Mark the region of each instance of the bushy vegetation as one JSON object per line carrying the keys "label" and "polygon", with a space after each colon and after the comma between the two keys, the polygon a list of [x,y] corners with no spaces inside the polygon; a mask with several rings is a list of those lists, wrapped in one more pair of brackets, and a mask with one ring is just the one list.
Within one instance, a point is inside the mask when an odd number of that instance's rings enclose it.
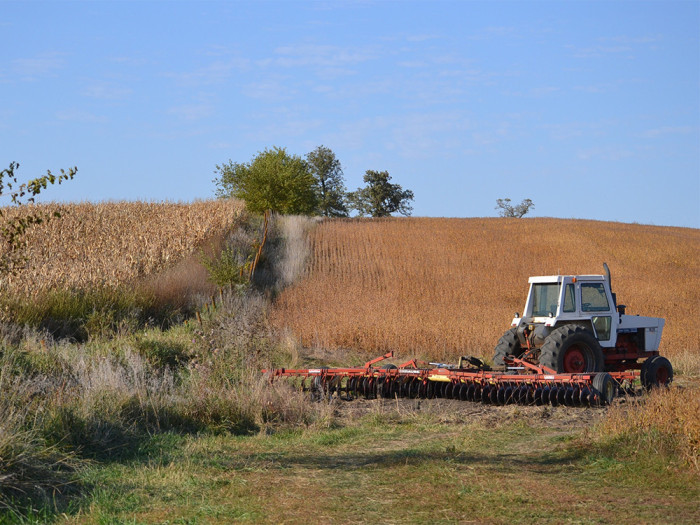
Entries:
{"label": "bushy vegetation", "polygon": [[[302,396],[285,385],[268,385],[259,370],[279,364],[280,349],[268,323],[269,300],[251,283],[219,290],[215,301],[199,308],[199,315],[185,323],[158,324],[144,321],[153,299],[144,288],[95,289],[74,293],[53,291],[30,302],[7,306],[22,324],[2,323],[0,361],[0,505],[11,513],[26,514],[28,507],[62,509],[79,478],[74,472],[87,460],[110,461],[128,459],[154,432],[255,433],[268,425],[309,425],[319,418],[319,407],[307,403]],[[223,251],[236,249],[259,233],[254,224],[247,224],[221,243]],[[51,334],[45,321],[66,325]],[[66,333],[69,339],[57,336]]]}
{"label": "bushy vegetation", "polygon": [[358,211],[359,216],[388,217],[395,213],[399,213],[406,216],[411,215],[412,209],[411,202],[414,197],[412,190],[405,190],[398,184],[390,183],[391,177],[387,171],[367,170],[363,178],[366,186],[348,194],[348,201],[351,207]]}
{"label": "bushy vegetation", "polygon": [[389,183],[390,177],[387,171],[367,170],[364,176],[365,187],[349,193],[345,189],[341,163],[330,148],[320,146],[306,155],[306,160],[287,152],[285,148],[274,147],[259,153],[248,163],[235,162],[231,160],[224,164],[216,166],[215,173],[219,175],[213,182],[217,185],[216,195],[220,197],[233,197],[244,200],[249,211],[260,213],[268,211],[284,214],[319,215],[330,217],[347,217],[353,208],[360,216],[385,217],[397,212],[409,216],[412,210],[410,203],[413,199],[413,192],[398,185]]}

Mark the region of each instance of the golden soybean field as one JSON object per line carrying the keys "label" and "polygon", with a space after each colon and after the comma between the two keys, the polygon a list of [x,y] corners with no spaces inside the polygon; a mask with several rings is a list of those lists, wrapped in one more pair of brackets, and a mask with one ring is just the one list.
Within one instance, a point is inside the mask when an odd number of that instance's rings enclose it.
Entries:
{"label": "golden soybean field", "polygon": [[[192,254],[206,241],[222,236],[240,219],[244,208],[242,201],[217,199],[191,203],[113,202],[65,204],[60,206],[62,217],[31,228],[26,235],[28,263],[26,268],[17,275],[3,278],[1,286],[4,291],[31,297],[53,288],[83,289],[93,286],[115,286],[157,273]],[[50,212],[57,208],[58,204],[36,205]],[[6,207],[5,212],[10,217],[22,210]]]}
{"label": "golden soybean field", "polygon": [[281,294],[273,313],[273,321],[279,328],[288,328],[304,346],[361,350],[369,356],[394,350],[400,358],[454,359],[458,355],[468,354],[491,358],[496,341],[509,328],[514,312],[522,312],[527,294],[529,276],[560,274],[603,274],[603,261],[611,267],[613,291],[617,293],[618,303],[628,305],[627,313],[666,318],[660,351],[669,356],[700,355],[700,332],[697,321],[700,316],[700,230],[693,229],[578,220],[477,218],[463,219],[424,218],[326,220],[309,233],[312,252],[304,278]]}

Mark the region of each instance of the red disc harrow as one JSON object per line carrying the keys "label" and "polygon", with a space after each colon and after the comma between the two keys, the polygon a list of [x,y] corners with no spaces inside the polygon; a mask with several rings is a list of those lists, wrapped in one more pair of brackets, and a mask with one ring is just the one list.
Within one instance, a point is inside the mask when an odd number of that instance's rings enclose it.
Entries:
{"label": "red disc harrow", "polygon": [[310,392],[314,399],[329,399],[335,396],[348,400],[363,397],[368,399],[381,398],[443,398],[486,403],[499,405],[512,404],[534,405],[601,406],[610,404],[620,392],[632,392],[631,384],[640,377],[638,372],[556,373],[552,369],[515,358],[508,358],[506,371],[489,370],[476,358],[462,358],[457,366],[438,363],[420,363],[414,360],[398,365],[373,366],[378,362],[393,357],[393,351],[383,356],[368,362],[363,367],[349,368],[275,369],[262,371],[272,381],[282,378],[292,378],[302,390]]}

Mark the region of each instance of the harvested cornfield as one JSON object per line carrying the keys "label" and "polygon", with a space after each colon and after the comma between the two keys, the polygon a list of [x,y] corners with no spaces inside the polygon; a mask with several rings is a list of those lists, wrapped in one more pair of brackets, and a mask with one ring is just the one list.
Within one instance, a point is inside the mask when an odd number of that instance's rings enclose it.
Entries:
{"label": "harvested cornfield", "polygon": [[466,353],[490,358],[499,336],[508,328],[514,313],[523,309],[530,275],[603,273],[602,263],[607,261],[612,271],[612,284],[620,303],[628,305],[627,313],[663,317],[667,320],[660,351],[668,356],[700,354],[699,331],[695,322],[700,313],[700,230],[592,221],[549,219],[490,219],[395,218],[335,220],[325,221],[309,234],[313,254],[308,263],[304,279],[284,292],[276,303],[273,318],[277,327],[290,329],[303,345],[337,349],[351,348],[375,355],[392,349],[404,356],[420,356],[445,360]]}
{"label": "harvested cornfield", "polygon": [[[242,217],[243,205],[242,201],[221,199],[190,203],[116,202],[60,204],[62,217],[31,228],[27,234],[27,267],[17,275],[3,278],[2,287],[5,292],[33,297],[51,288],[84,289],[93,286],[117,286],[158,272],[191,254],[207,240],[223,236]],[[37,206],[50,213],[60,207],[56,203]],[[18,208],[5,208],[5,212],[9,218],[18,212]],[[23,210],[31,212],[31,206]]]}

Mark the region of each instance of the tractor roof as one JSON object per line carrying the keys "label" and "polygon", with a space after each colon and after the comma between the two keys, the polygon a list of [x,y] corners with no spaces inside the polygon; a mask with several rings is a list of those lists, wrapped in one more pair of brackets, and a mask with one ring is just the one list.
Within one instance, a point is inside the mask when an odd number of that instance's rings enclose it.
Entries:
{"label": "tractor roof", "polygon": [[529,278],[529,283],[561,283],[565,277],[574,277],[578,280],[585,281],[599,281],[601,282],[605,280],[605,277],[601,275],[581,275],[571,276],[556,275],[552,276],[534,276]]}

